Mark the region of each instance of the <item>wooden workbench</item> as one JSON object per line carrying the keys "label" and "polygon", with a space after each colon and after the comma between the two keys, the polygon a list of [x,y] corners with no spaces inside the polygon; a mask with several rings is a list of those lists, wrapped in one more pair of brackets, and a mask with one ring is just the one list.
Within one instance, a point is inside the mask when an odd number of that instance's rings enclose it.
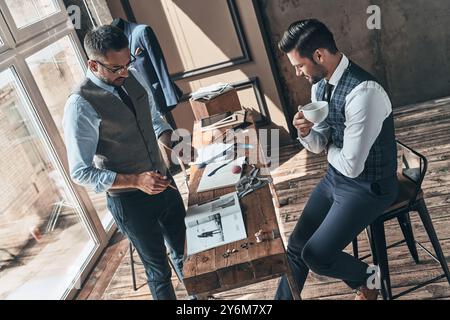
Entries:
{"label": "wooden workbench", "polygon": [[[268,185],[251,193],[240,200],[240,205],[242,210],[248,238],[189,256],[185,261],[183,270],[184,276],[184,284],[188,293],[203,298],[213,294],[237,288],[278,277],[284,274],[287,275],[295,299],[299,299],[299,293],[291,275],[282,238],[278,237],[257,244],[255,234],[260,230],[280,234],[271,191],[272,186]],[[201,193],[196,192],[203,170],[196,167],[191,167],[188,202],[189,206],[208,201],[220,196],[236,191],[236,187],[229,187]],[[200,123],[196,122],[194,126],[193,139],[193,148],[199,148],[212,142],[218,135],[217,129],[214,133],[211,131],[201,132]],[[255,148],[245,151],[248,157],[257,153],[259,157],[256,166],[261,168],[264,162],[263,153],[259,142]],[[252,123],[247,129],[252,130],[257,129],[252,120],[253,118],[250,113],[247,117],[247,121]],[[238,250],[225,258],[223,257],[227,250]],[[251,166],[245,166],[243,174],[248,174],[251,170]],[[241,246],[249,243],[248,249]],[[220,132],[224,132],[229,128],[222,128]],[[219,138],[216,142],[223,142]]]}

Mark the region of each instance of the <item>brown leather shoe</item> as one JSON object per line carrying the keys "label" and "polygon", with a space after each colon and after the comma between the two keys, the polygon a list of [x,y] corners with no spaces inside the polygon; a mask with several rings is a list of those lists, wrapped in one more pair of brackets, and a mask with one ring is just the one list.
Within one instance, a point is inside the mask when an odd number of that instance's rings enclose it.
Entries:
{"label": "brown leather shoe", "polygon": [[377,300],[379,293],[380,292],[376,289],[368,289],[367,287],[363,286],[359,288],[358,289],[355,298],[355,300]]}

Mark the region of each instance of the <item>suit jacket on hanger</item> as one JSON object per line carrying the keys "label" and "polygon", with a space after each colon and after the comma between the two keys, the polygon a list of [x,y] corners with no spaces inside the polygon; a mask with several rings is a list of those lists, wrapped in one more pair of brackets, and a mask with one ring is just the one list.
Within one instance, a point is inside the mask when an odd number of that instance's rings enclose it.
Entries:
{"label": "suit jacket on hanger", "polygon": [[119,18],[114,20],[111,24],[122,29],[129,39],[131,52],[136,58],[135,67],[147,83],[154,88],[158,108],[161,113],[165,114],[175,108],[183,93],[177,85],[171,80],[165,59],[157,38],[151,27],[147,25],[133,23]]}

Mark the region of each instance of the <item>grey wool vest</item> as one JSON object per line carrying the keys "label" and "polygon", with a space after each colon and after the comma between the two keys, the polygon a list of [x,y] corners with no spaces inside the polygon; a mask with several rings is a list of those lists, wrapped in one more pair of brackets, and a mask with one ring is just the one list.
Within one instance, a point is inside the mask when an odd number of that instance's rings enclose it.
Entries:
{"label": "grey wool vest", "polygon": [[153,127],[148,94],[134,76],[130,73],[123,86],[131,99],[136,111],[136,117],[123,101],[111,93],[99,87],[87,78],[72,92],[84,98],[94,109],[100,117],[99,139],[95,159],[95,164],[98,168],[105,169],[124,174],[136,174],[148,171],[159,170],[162,174],[166,173],[167,169],[161,155]]}
{"label": "grey wool vest", "polygon": [[[395,177],[397,168],[397,153],[393,115],[392,112],[385,120],[379,135],[371,148],[362,173],[356,178],[368,181],[375,181],[390,177]],[[346,117],[345,112],[346,96],[356,87],[364,81],[373,81],[377,82],[375,78],[367,72],[355,64],[351,62],[334,90],[329,106],[329,115],[325,122],[331,127],[331,135],[332,143],[339,148],[343,147],[344,134]],[[318,83],[316,94],[317,101],[323,101],[325,92],[326,82],[323,80]]]}

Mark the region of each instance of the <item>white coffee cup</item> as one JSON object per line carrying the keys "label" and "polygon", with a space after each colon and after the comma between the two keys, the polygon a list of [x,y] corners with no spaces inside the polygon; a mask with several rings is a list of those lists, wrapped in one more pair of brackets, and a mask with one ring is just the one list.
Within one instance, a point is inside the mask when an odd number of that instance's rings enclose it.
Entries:
{"label": "white coffee cup", "polygon": [[324,101],[320,101],[316,102],[313,102],[304,106],[299,106],[298,109],[299,111],[303,112],[305,119],[313,123],[317,124],[324,121],[328,116],[329,112],[329,106],[328,102]]}

